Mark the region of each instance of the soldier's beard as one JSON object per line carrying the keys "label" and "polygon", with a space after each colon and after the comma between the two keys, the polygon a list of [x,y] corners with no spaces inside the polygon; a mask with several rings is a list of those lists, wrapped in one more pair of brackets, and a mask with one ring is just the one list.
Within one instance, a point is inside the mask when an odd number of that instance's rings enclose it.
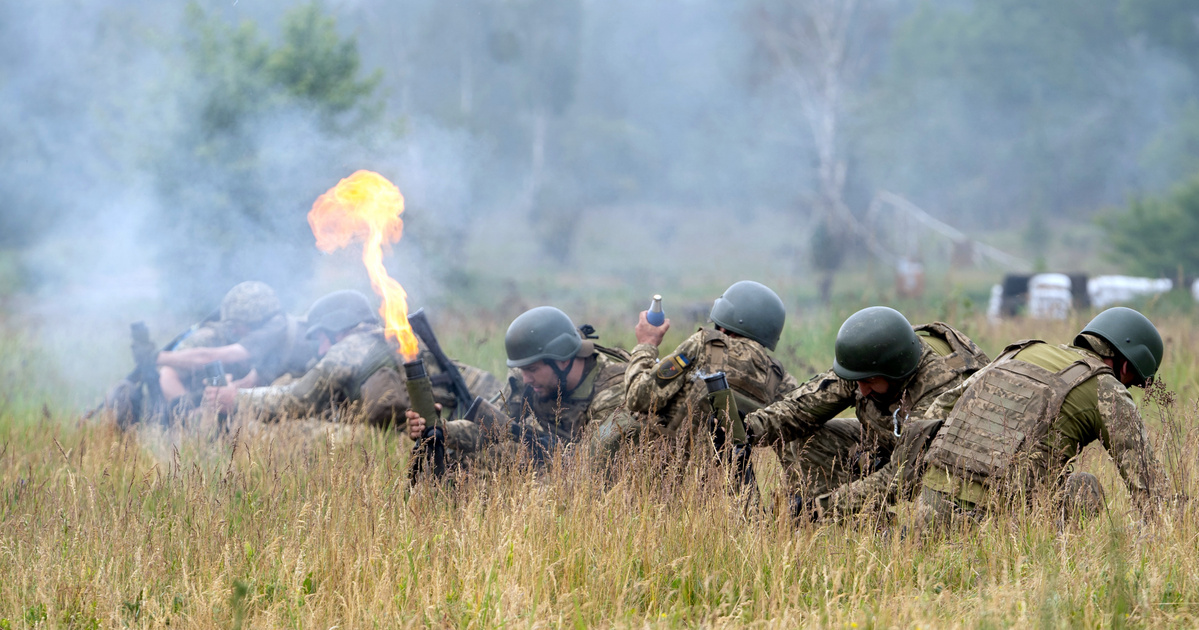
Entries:
{"label": "soldier's beard", "polygon": [[551,388],[534,388],[534,394],[541,402],[547,402],[556,400],[560,398],[561,386],[556,386]]}
{"label": "soldier's beard", "polygon": [[899,401],[905,388],[901,387],[899,383],[891,382],[887,392],[881,394],[873,392],[866,397],[883,408],[888,407],[898,401]]}

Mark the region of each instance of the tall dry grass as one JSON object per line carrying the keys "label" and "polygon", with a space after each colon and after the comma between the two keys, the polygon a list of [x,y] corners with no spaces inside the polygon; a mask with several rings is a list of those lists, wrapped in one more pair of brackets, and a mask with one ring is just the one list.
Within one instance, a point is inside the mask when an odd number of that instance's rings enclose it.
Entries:
{"label": "tall dry grass", "polygon": [[[76,423],[68,412],[39,404],[35,389],[7,393],[0,429],[0,627],[210,627],[577,626],[1065,627],[1194,626],[1199,615],[1199,516],[1191,505],[1165,508],[1144,524],[1128,508],[1127,495],[1102,452],[1089,448],[1078,467],[1099,472],[1112,504],[1107,515],[1063,525],[1039,510],[997,515],[976,526],[922,537],[911,533],[911,505],[900,505],[893,519],[867,517],[843,523],[797,526],[780,514],[744,512],[741,500],[724,489],[719,468],[706,461],[683,467],[650,448],[624,453],[611,479],[592,474],[583,453],[560,455],[548,472],[517,466],[477,469],[444,485],[407,483],[407,439],[361,426],[244,427],[225,436],[205,424],[194,430],[144,428],[124,435],[107,423]],[[1196,495],[1193,463],[1196,453],[1195,327],[1182,318],[1160,322],[1172,346],[1164,378],[1175,395],[1156,394],[1144,405],[1159,449],[1180,489]],[[965,326],[992,355],[1006,340],[1034,336],[1064,341],[1080,325],[1006,324],[994,329],[975,319]],[[819,365],[827,361],[816,338],[795,330],[780,353]],[[769,454],[757,454],[765,487],[779,474]],[[0,346],[0,363],[24,351]],[[835,325],[823,321],[814,329],[835,332]]]}

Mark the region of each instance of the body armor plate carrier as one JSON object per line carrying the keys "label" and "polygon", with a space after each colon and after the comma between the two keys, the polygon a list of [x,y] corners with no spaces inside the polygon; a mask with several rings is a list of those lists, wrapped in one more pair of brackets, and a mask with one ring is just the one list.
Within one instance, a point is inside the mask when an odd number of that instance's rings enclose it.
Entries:
{"label": "body armor plate carrier", "polygon": [[1026,340],[1008,346],[995,361],[980,372],[981,376],[963,394],[930,447],[925,461],[928,466],[945,469],[952,474],[965,476],[980,482],[992,477],[1014,474],[1015,470],[1012,466],[1017,457],[1046,463],[1045,439],[1069,391],[1100,373],[1111,373],[1110,368],[1097,358],[1080,355],[1077,360],[1056,373],[1039,366],[1013,358],[1018,352],[1042,341]]}

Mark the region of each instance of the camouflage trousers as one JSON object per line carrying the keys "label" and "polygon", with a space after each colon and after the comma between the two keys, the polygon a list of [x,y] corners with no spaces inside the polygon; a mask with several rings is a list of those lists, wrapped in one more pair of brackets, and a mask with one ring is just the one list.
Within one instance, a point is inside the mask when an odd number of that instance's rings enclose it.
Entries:
{"label": "camouflage trousers", "polygon": [[864,444],[860,423],[855,418],[837,418],[827,422],[812,436],[783,445],[779,456],[787,474],[790,493],[802,502],[808,502],[839,487],[869,475],[876,468],[875,462],[886,462],[890,453],[880,453]]}
{"label": "camouflage trousers", "polygon": [[[1086,472],[1077,472],[1068,476],[1054,497],[1055,512],[1059,523],[1086,518],[1092,518],[1106,511],[1106,499],[1102,486],[1094,475]],[[947,493],[923,486],[916,504],[918,522],[925,527],[944,527],[956,521],[978,521],[987,513],[985,505],[964,500]]]}

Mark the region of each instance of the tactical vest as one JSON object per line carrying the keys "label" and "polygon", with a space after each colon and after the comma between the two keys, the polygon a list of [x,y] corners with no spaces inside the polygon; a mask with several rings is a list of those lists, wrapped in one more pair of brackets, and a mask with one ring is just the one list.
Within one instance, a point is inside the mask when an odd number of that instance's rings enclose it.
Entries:
{"label": "tactical vest", "polygon": [[1043,341],[1025,340],[1008,346],[994,362],[982,370],[979,377],[962,395],[930,446],[925,462],[928,466],[947,470],[952,474],[967,476],[975,481],[1014,473],[1013,464],[1018,457],[1045,462],[1046,437],[1069,392],[1089,379],[1103,373],[1112,374],[1111,369],[1098,358],[1082,354],[1073,362],[1057,372],[1014,358],[1021,351]]}
{"label": "tactical vest", "polygon": [[[955,377],[971,375],[991,363],[987,356],[973,341],[951,326],[942,322],[933,322],[913,327],[916,333],[926,332],[932,337],[943,339],[950,347],[950,354],[941,356],[942,363],[953,374],[946,380],[951,382]],[[946,383],[927,383],[923,389],[930,391]]]}
{"label": "tactical vest", "polygon": [[769,368],[764,374],[760,372],[758,366],[744,363],[729,355],[727,336],[713,329],[701,328],[703,345],[707,360],[706,370],[710,373],[724,372],[728,381],[729,386],[735,393],[739,413],[743,417],[774,402],[779,396],[779,389],[786,375],[784,368],[775,358],[762,352],[769,361]]}

